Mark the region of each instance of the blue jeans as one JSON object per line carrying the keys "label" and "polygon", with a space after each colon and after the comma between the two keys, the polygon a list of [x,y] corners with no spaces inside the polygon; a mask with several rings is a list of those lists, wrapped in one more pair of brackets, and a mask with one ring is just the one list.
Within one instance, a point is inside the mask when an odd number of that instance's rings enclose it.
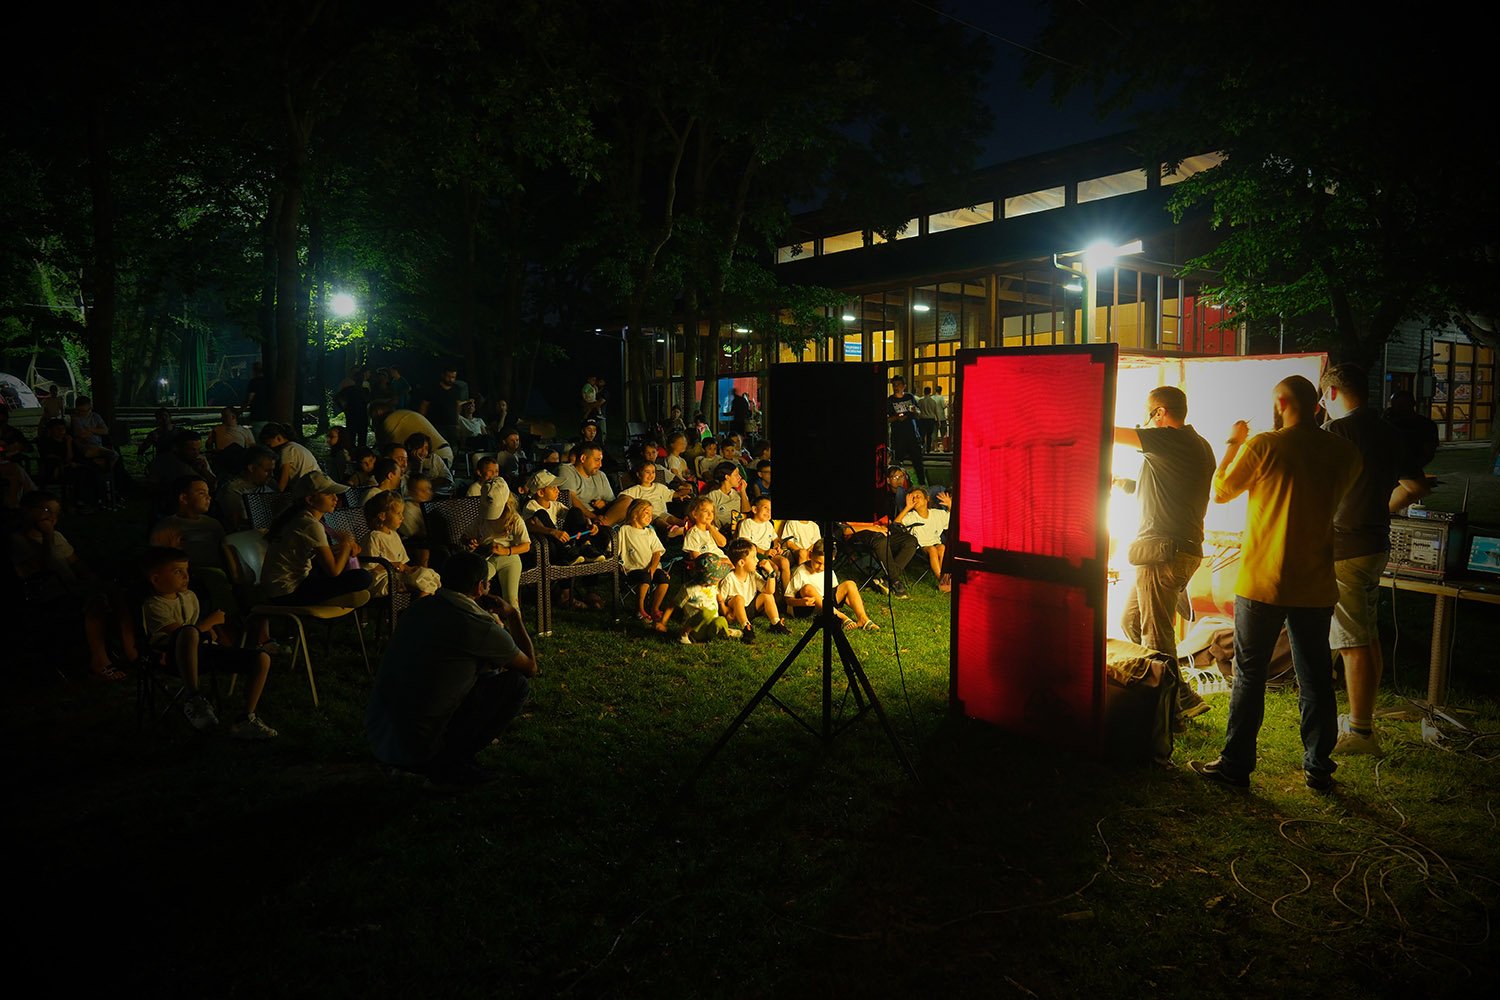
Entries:
{"label": "blue jeans", "polygon": [[1256,740],[1263,722],[1265,686],[1270,662],[1283,622],[1287,627],[1295,673],[1299,686],[1300,728],[1304,749],[1303,768],[1310,777],[1327,777],[1337,768],[1330,756],[1337,739],[1337,709],[1328,639],[1333,607],[1309,608],[1276,606],[1236,596],[1234,620],[1235,669],[1222,759],[1227,772],[1246,776],[1256,768]]}

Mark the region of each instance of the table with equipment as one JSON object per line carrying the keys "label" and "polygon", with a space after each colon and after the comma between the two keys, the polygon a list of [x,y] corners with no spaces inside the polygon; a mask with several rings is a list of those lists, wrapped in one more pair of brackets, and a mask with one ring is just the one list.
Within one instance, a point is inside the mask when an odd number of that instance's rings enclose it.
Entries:
{"label": "table with equipment", "polygon": [[1470,580],[1458,578],[1439,581],[1386,575],[1381,578],[1380,585],[1389,589],[1434,595],[1434,608],[1429,667],[1428,706],[1438,709],[1446,705],[1448,681],[1448,653],[1451,645],[1458,600],[1467,600],[1500,606],[1500,580],[1489,578]]}

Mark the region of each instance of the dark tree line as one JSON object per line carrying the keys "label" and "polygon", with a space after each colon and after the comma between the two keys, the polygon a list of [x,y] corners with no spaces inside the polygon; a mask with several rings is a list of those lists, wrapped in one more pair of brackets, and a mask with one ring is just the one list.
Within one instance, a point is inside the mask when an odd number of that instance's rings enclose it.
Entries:
{"label": "dark tree line", "polygon": [[60,336],[85,344],[98,409],[110,414],[116,385],[130,398],[183,330],[210,326],[251,335],[275,380],[273,417],[291,419],[303,366],[321,363],[333,337],[325,318],[332,288],[359,290],[359,329],[370,343],[458,357],[470,378],[501,395],[522,392],[563,331],[608,315],[629,329],[631,382],[645,383],[643,330],[674,323],[717,331],[733,319],[757,315],[769,328],[783,297],[765,267],[793,203],[831,192],[877,220],[892,208],[891,192],[965,170],[989,119],[977,99],[986,50],[933,12],[894,0],[793,2],[446,0],[424,5],[316,0],[206,6],[171,0],[142,9],[85,5],[76,10],[70,49],[31,48],[10,67],[14,92],[36,96],[6,117],[0,214],[0,338],[21,343]]}

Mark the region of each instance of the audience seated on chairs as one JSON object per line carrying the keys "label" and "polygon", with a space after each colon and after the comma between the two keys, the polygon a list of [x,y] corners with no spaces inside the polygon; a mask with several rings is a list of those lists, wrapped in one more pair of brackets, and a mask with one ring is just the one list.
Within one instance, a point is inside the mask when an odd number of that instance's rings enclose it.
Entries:
{"label": "audience seated on chairs", "polygon": [[522,449],[520,432],[514,426],[501,429],[499,436],[500,448],[495,457],[501,474],[512,487],[518,487],[529,473],[527,458]]}
{"label": "audience seated on chairs", "polygon": [[345,484],[356,487],[371,487],[376,485],[373,475],[377,459],[374,451],[367,446],[360,446],[355,448],[351,454],[350,467],[350,475]]}
{"label": "audience seated on chairs", "polygon": [[691,503],[688,511],[687,526],[683,534],[683,553],[689,559],[697,559],[706,554],[728,561],[723,546],[727,544],[726,538],[716,525],[714,503],[709,497],[704,496]]}
{"label": "audience seated on chairs", "polygon": [[[385,458],[394,463],[398,471],[398,479],[395,488],[402,492],[405,491],[410,470],[409,455],[403,443],[392,443],[384,446]],[[381,475],[384,471],[384,466],[377,461],[376,474]],[[386,489],[384,475],[377,484]]]}
{"label": "audience seated on chairs", "polygon": [[352,436],[345,427],[338,425],[331,425],[328,430],[327,436],[328,452],[328,474],[337,482],[348,485],[353,473],[352,467],[353,461],[350,446]]}
{"label": "audience seated on chairs", "polygon": [[762,459],[756,463],[756,476],[749,484],[748,491],[752,502],[763,497],[770,498],[771,494],[771,463],[769,459]]}
{"label": "audience seated on chairs", "polygon": [[445,489],[451,486],[453,481],[453,474],[447,462],[433,451],[431,439],[426,434],[416,433],[407,438],[404,445],[409,464],[408,477],[413,474],[424,475],[433,481],[434,485]]}
{"label": "audience seated on chairs", "polygon": [[480,458],[476,468],[477,479],[467,488],[467,495],[472,497],[483,495],[486,499],[484,516],[485,520],[495,520],[501,516],[511,495],[509,484],[500,474],[498,461],[492,457]]}
{"label": "audience seated on chairs", "polygon": [[377,491],[364,503],[363,512],[370,530],[367,540],[367,555],[387,562],[397,579],[390,580],[384,566],[377,565],[372,572],[376,578],[372,596],[382,596],[394,589],[412,592],[425,596],[436,592],[441,585],[440,577],[433,569],[413,564],[398,532],[403,520],[406,504],[405,500],[396,493],[388,491]]}
{"label": "audience seated on chairs", "polygon": [[755,549],[758,567],[762,562],[769,568],[764,575],[778,578],[783,587],[790,581],[791,563],[782,550],[782,545],[772,520],[771,501],[768,497],[763,497],[752,504],[751,516],[740,522],[738,538],[749,540]]}
{"label": "audience seated on chairs", "polygon": [[217,715],[199,690],[200,669],[247,675],[245,713],[231,726],[231,736],[243,740],[263,740],[277,737],[277,731],[264,723],[256,713],[270,668],[270,655],[266,650],[220,646],[213,642],[213,629],[225,621],[225,611],[217,610],[202,615],[197,595],[189,588],[189,554],[176,548],[155,546],[148,550],[144,567],[152,593],[143,603],[143,617],[148,644],[165,655],[169,667],[178,671],[190,693],[182,708],[195,729],[207,730],[218,724]]}
{"label": "audience seated on chairs", "polygon": [[607,526],[613,524],[611,506],[615,500],[615,495],[607,476],[602,472],[603,450],[597,443],[587,442],[576,447],[572,464],[560,467],[556,476],[558,489],[569,491],[569,501],[571,506],[585,516],[590,523]]}
{"label": "audience seated on chairs", "polygon": [[926,489],[919,487],[911,490],[907,496],[907,509],[899,519],[900,523],[909,527],[921,551],[927,555],[932,572],[941,592],[950,592],[951,586],[942,582],[942,565],[945,552],[943,537],[949,523],[949,513],[947,509],[951,502],[949,494],[945,491],[937,491],[936,496],[939,508],[929,508],[929,499]]}
{"label": "audience seated on chairs", "polygon": [[[822,611],[824,598],[824,544],[820,539],[808,550],[808,559],[797,567],[785,592],[788,607],[794,615],[812,614]],[[846,630],[860,629],[877,631],[880,627],[868,618],[857,585],[852,581],[839,582],[834,574],[835,600],[834,613]],[[857,616],[852,619],[838,608],[847,605]]]}
{"label": "audience seated on chairs", "polygon": [[737,528],[738,521],[737,514],[742,518],[749,513],[750,507],[745,481],[738,465],[729,461],[722,461],[714,468],[712,481],[716,487],[707,493],[706,497],[713,502],[715,509],[715,523],[723,532],[734,532]]}
{"label": "audience seated on chairs", "polygon": [[680,527],[685,523],[683,519],[672,515],[668,511],[668,504],[676,499],[686,499],[688,494],[685,489],[675,492],[658,481],[659,466],[642,458],[641,464],[634,470],[636,484],[623,489],[609,513],[608,521],[615,524],[624,523],[628,517],[628,510],[635,500],[647,500],[655,513],[655,524],[663,528]]}
{"label": "audience seated on chairs", "polygon": [[248,448],[255,444],[254,435],[250,428],[240,424],[238,411],[235,406],[224,406],[221,412],[221,422],[211,429],[206,439],[206,449],[213,453],[220,453],[236,445],[242,448]]}
{"label": "audience seated on chairs", "polygon": [[702,440],[700,450],[694,461],[694,468],[697,479],[703,483],[718,483],[714,473],[720,462],[717,441],[711,437],[706,437]]}
{"label": "audience seated on chairs", "polygon": [[276,492],[288,492],[290,485],[305,476],[321,469],[314,455],[305,447],[291,439],[291,430],[288,425],[272,422],[262,427],[259,435],[260,443],[276,451],[279,467],[276,480]]}
{"label": "audience seated on chairs", "polygon": [[[37,442],[41,488],[60,490],[66,507],[76,503],[88,504],[103,509],[110,508],[112,492],[106,471],[93,462],[77,459],[73,437],[68,434],[66,421],[59,417],[47,421]],[[16,485],[23,485],[21,466],[11,465],[17,472]]]}
{"label": "audience seated on chairs", "polygon": [[566,506],[559,500],[558,478],[543,470],[533,474],[528,484],[528,491],[532,498],[524,509],[525,518],[531,525],[530,534],[544,538],[548,547],[549,561],[555,565],[566,565],[607,558],[591,540],[599,534],[599,527],[575,508]]}
{"label": "audience seated on chairs", "polygon": [[908,529],[902,528],[893,531],[884,524],[872,522],[841,523],[838,527],[839,535],[844,541],[863,547],[872,554],[881,570],[869,579],[870,586],[901,599],[910,597],[900,577],[919,547]]}
{"label": "audience seated on chairs", "polygon": [[686,435],[679,430],[668,435],[664,463],[668,474],[662,482],[674,491],[686,487],[689,494],[696,492],[697,477],[686,457],[688,444]]}
{"label": "audience seated on chairs", "polygon": [[[103,680],[120,680],[128,676],[112,662],[108,641],[112,625],[116,627],[126,662],[138,660],[133,617],[118,588],[104,582],[80,559],[67,539],[56,529],[62,506],[56,497],[45,491],[32,491],[21,498],[19,528],[8,537],[8,554],[28,604],[21,610],[28,618],[37,613],[55,614],[59,621],[69,623],[81,621],[88,646],[91,672]],[[69,635],[47,636],[61,644]]]}
{"label": "audience seated on chairs", "polygon": [[244,499],[244,495],[274,492],[269,484],[275,469],[275,453],[264,445],[253,445],[242,450],[242,461],[240,469],[220,486],[216,500],[219,515],[226,530],[232,532],[251,527]]}
{"label": "audience seated on chairs", "polygon": [[469,786],[493,777],[478,765],[476,755],[496,740],[524,705],[530,692],[527,678],[537,676],[536,653],[516,608],[497,601],[495,614],[477,602],[488,601],[488,567],[479,555],[465,552],[453,555],[443,566],[444,587],[431,599],[420,601],[401,618],[379,668],[365,719],[365,731],[376,758],[396,768],[426,775],[435,786]]}
{"label": "audience seated on chairs", "polygon": [[467,400],[460,405],[457,426],[459,447],[465,451],[474,451],[485,450],[491,447],[491,441],[483,420],[476,415],[476,403],[472,400]]}
{"label": "audience seated on chairs", "polygon": [[782,522],[780,537],[790,565],[794,568],[808,559],[811,546],[822,539],[821,530],[815,521],[789,519]]}
{"label": "audience seated on chairs", "polygon": [[[637,588],[638,606],[638,618],[664,633],[672,608],[663,611],[661,606],[669,585],[669,575],[660,565],[666,549],[652,524],[654,508],[649,500],[635,499],[630,503],[625,520],[618,531],[621,567],[628,583]],[[647,593],[654,587],[654,595],[650,610],[646,606]]]}
{"label": "audience seated on chairs", "polygon": [[137,447],[138,455],[143,456],[150,454],[153,459],[169,450],[176,436],[182,430],[175,423],[174,417],[168,408],[160,407],[153,412],[153,428],[142,438]]}
{"label": "audience seated on chairs", "polygon": [[507,603],[514,607],[519,607],[519,583],[524,570],[522,556],[531,553],[531,540],[525,521],[518,510],[516,496],[507,492],[498,514],[492,517],[487,510],[481,533],[475,544],[475,550],[485,557],[490,569],[494,588]]}
{"label": "audience seated on chairs", "polygon": [[202,437],[198,432],[190,430],[179,430],[164,446],[159,448],[146,473],[146,480],[159,488],[168,487],[182,476],[191,475],[202,476],[212,489],[216,484],[215,478],[202,454]]}
{"label": "audience seated on chairs", "polygon": [[371,474],[372,486],[376,489],[390,491],[402,492],[404,484],[403,469],[394,458],[384,457],[375,461]]}
{"label": "audience seated on chairs", "polygon": [[268,546],[261,579],[270,604],[310,605],[369,590],[374,579],[368,570],[348,568],[349,558],[359,554],[360,548],[355,539],[343,533],[331,541],[322,522],[323,516],[336,508],[338,495],[349,488],[335,483],[317,469],[297,480],[292,491],[293,504],[272,523],[267,533]]}
{"label": "audience seated on chairs", "polygon": [[754,544],[742,537],[730,543],[725,553],[733,568],[718,583],[718,595],[722,614],[742,631],[741,642],[753,645],[755,634],[750,619],[758,612],[763,613],[770,622],[768,632],[775,634],[788,634],[789,630],[781,621],[776,601],[776,578],[764,578],[756,572],[756,553]]}
{"label": "audience seated on chairs", "polygon": [[92,462],[103,472],[106,486],[111,492],[104,506],[115,506],[123,470],[119,461],[120,455],[108,446],[110,429],[100,416],[92,410],[91,398],[78,395],[70,422],[69,431],[74,440],[74,455],[77,460]]}

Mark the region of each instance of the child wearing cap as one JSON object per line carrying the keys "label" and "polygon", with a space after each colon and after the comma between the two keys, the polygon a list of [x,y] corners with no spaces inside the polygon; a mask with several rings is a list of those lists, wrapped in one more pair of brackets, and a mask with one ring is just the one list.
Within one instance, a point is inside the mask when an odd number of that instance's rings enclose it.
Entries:
{"label": "child wearing cap", "polygon": [[362,550],[351,536],[335,532],[332,539],[322,522],[323,516],[336,508],[338,495],[350,488],[334,482],[318,469],[296,479],[292,489],[293,503],[274,520],[267,532],[268,544],[262,579],[270,603],[293,605],[323,603],[334,597],[368,591],[374,582],[370,571],[349,566],[350,559]]}
{"label": "child wearing cap", "polygon": [[729,571],[728,563],[720,557],[711,553],[704,553],[689,564],[689,581],[683,590],[678,606],[684,613],[678,640],[683,645],[706,642],[713,638],[721,636],[738,639],[744,634],[740,630],[730,627],[729,621],[720,612],[718,584]]}

